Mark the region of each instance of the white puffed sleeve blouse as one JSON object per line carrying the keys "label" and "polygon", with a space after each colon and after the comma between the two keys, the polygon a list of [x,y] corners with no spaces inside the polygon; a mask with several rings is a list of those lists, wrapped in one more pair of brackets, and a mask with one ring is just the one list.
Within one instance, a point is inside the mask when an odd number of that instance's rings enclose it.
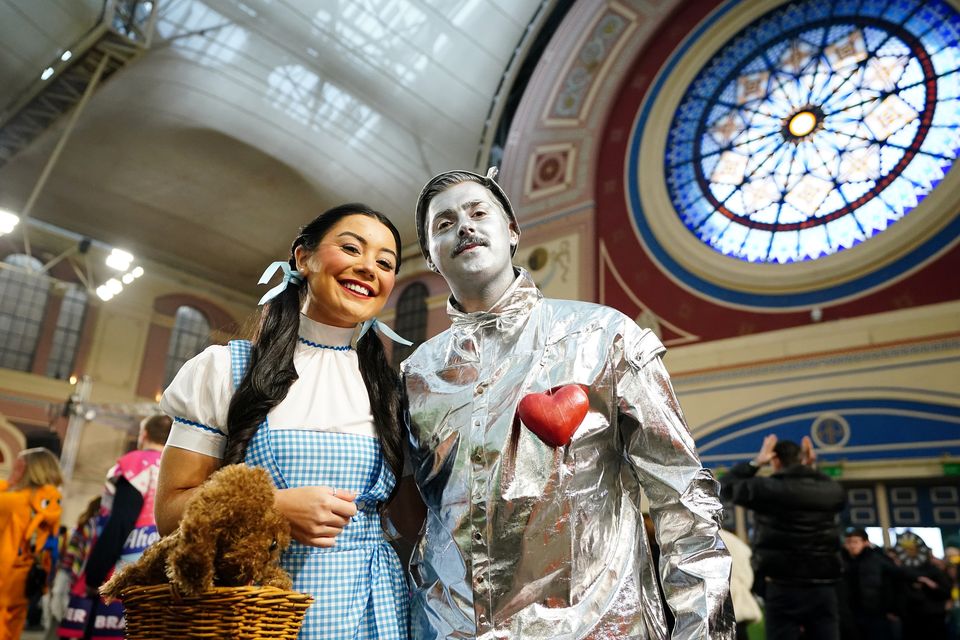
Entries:
{"label": "white puffed sleeve blouse", "polygon": [[[294,353],[294,365],[299,377],[291,386],[285,398],[268,413],[267,420],[269,428],[275,430],[302,429],[376,436],[367,391],[361,376],[356,351],[349,347],[356,328],[341,328],[322,324],[300,315],[300,337]],[[228,409],[233,392],[229,346],[213,345],[185,363],[161,398],[159,407],[175,421],[166,444],[217,458],[223,458],[226,442]]]}

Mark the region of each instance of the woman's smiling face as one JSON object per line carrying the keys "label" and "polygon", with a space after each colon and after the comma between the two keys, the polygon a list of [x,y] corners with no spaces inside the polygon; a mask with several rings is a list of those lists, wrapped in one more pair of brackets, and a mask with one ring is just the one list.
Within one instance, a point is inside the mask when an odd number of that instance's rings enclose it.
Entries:
{"label": "woman's smiling face", "polygon": [[343,217],[329,229],[312,252],[301,246],[296,249],[297,268],[307,281],[307,293],[302,310],[312,320],[333,326],[350,327],[373,317],[382,310],[394,287],[399,248],[390,229],[375,218],[361,214]]}

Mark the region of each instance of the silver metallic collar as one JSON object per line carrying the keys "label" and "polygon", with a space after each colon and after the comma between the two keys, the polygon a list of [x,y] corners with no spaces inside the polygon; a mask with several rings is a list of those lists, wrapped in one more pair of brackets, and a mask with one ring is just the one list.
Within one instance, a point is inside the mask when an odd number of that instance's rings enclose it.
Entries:
{"label": "silver metallic collar", "polygon": [[544,297],[534,281],[524,269],[515,267],[518,275],[512,284],[489,310],[469,313],[462,310],[451,294],[448,300],[447,311],[454,329],[459,331],[472,333],[485,327],[494,326],[499,330],[511,333],[514,329],[523,325],[530,312]]}

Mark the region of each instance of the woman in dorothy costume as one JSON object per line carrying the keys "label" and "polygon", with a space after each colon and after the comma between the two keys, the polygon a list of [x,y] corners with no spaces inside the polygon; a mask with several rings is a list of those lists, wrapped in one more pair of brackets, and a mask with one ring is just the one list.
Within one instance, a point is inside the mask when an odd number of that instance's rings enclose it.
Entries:
{"label": "woman in dorothy costume", "polygon": [[346,204],[327,211],[303,228],[292,244],[290,261],[273,263],[260,280],[267,283],[276,271],[283,271],[283,281],[264,296],[259,326],[252,342],[236,340],[225,346],[211,346],[185,364],[164,394],[160,405],[175,421],[162,458],[157,499],[157,522],[162,535],[174,531],[191,494],[210,474],[223,465],[242,461],[269,470],[276,487],[275,504],[290,521],[293,540],[280,562],[294,580],[294,589],[313,596],[299,639],[408,639],[409,603],[404,572],[382,529],[379,510],[391,499],[402,464],[401,406],[396,375],[389,365],[376,331],[407,344],[374,319],[391,294],[400,264],[400,238],[395,226],[383,215],[361,204]]}

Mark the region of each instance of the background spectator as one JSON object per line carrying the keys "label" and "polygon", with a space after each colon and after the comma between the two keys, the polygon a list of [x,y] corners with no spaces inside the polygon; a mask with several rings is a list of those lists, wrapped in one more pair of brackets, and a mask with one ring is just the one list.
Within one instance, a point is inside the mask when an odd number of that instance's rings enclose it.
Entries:
{"label": "background spectator", "polygon": [[15,461],[8,481],[0,481],[0,640],[18,640],[26,620],[29,601],[26,592],[27,576],[36,556],[43,548],[48,537],[58,530],[61,512],[59,487],[62,479],[58,460],[52,452],[42,447],[21,451]]}
{"label": "background spectator", "polygon": [[[845,502],[844,491],[838,483],[811,467],[815,456],[810,438],[805,437],[801,446],[791,441],[778,441],[775,434],[766,437],[758,454],[751,462],[735,465],[723,479],[722,493],[724,497],[755,512],[756,532],[754,539],[755,567],[765,583],[764,593],[767,639],[772,640],[795,640],[805,632],[810,639],[831,640],[839,639],[837,584],[841,574],[839,515]],[[757,476],[757,471],[770,464],[775,472],[767,477]]]}

